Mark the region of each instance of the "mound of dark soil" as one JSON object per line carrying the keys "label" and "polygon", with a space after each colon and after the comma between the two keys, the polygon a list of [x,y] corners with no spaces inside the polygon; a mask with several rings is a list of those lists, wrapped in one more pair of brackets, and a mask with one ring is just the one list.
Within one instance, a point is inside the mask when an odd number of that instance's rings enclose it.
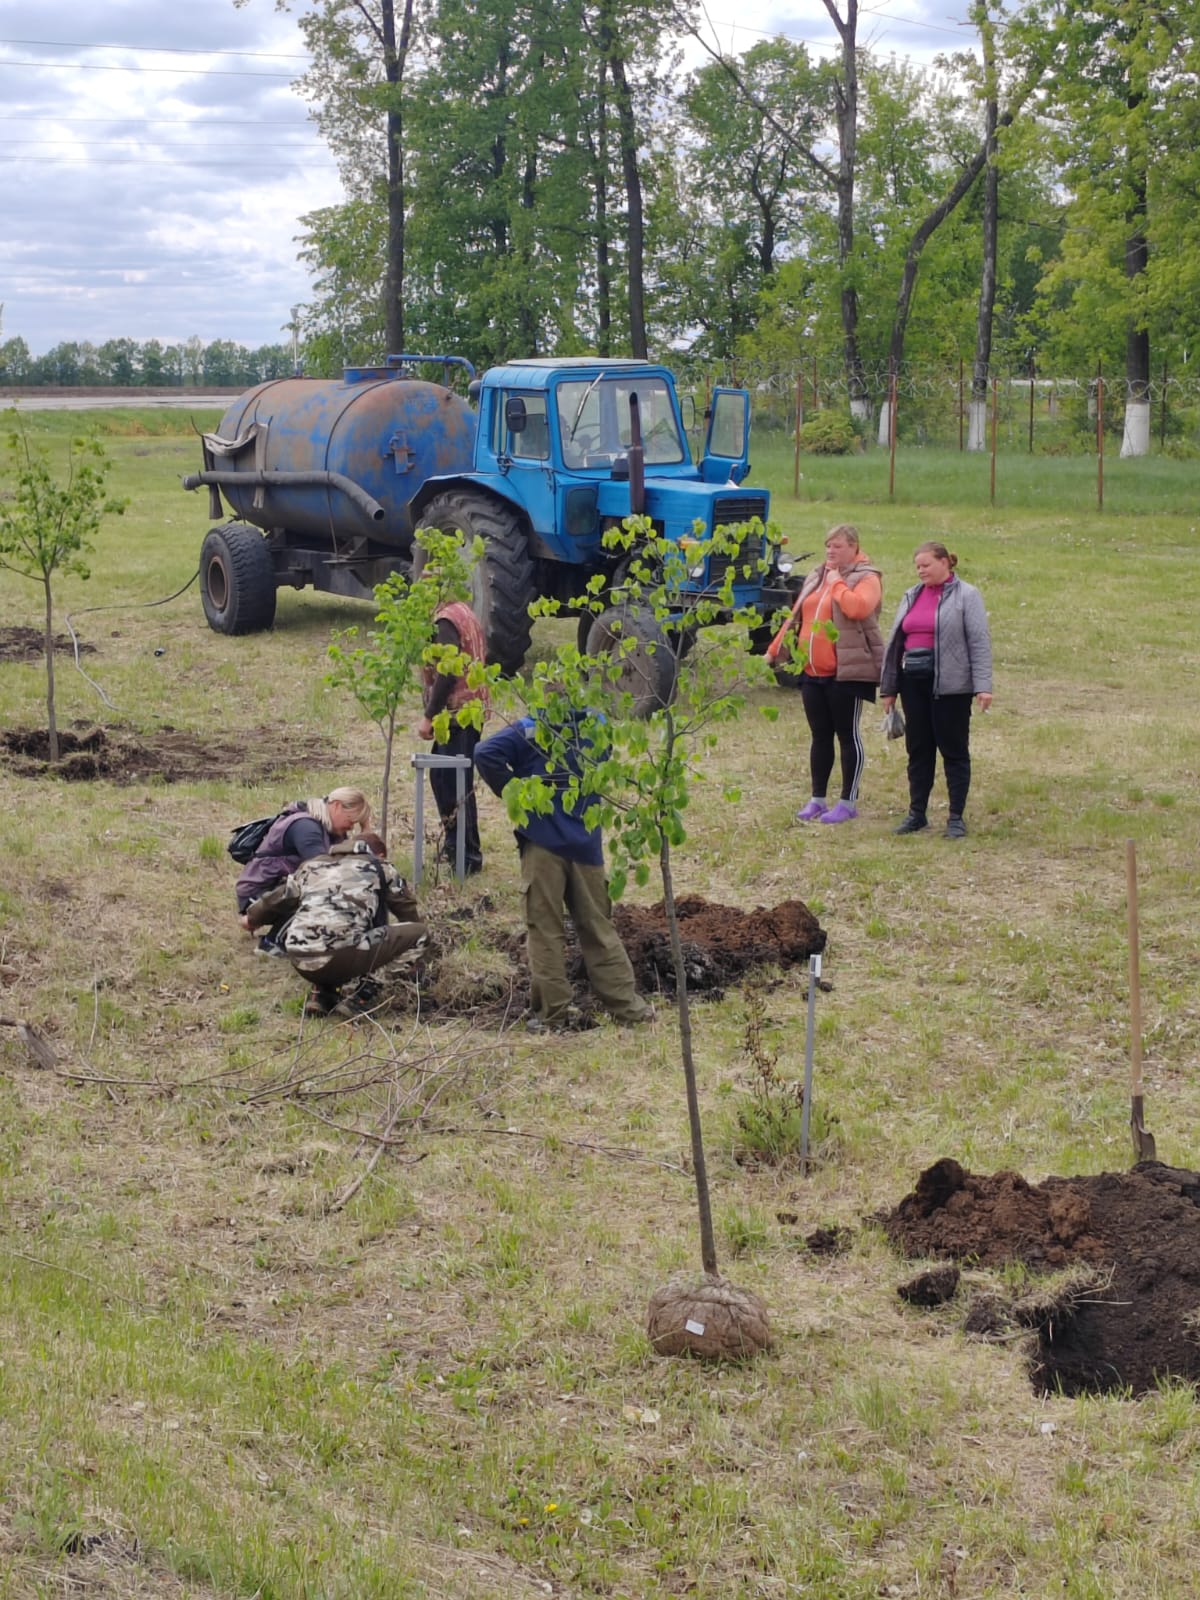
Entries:
{"label": "mound of dark soil", "polygon": [[1078,1265],[1094,1268],[1094,1286],[1056,1301],[1050,1299],[1036,1325],[1037,1346],[1030,1372],[1036,1387],[1071,1394],[1131,1389],[1137,1395],[1169,1375],[1200,1382],[1200,1173],[1144,1161],[1128,1172],[1071,1178],[1052,1177],[1033,1186],[1015,1172],[975,1175],[945,1158],[922,1174],[914,1191],[879,1219],[893,1244],[908,1257],[948,1257],[990,1267],[1014,1260],[1043,1271]]}
{"label": "mound of dark soil", "polygon": [[157,781],[170,782],[234,777],[254,783],[306,763],[325,764],[330,754],[329,742],[320,738],[298,738],[290,728],[260,728],[237,740],[204,739],[166,725],[151,734],[137,734],[128,728],[104,728],[77,723],[59,732],[60,762],[50,763],[48,732],[43,728],[16,728],[0,732],[0,759],[16,776],[53,777],[67,781],[105,779],[120,783]]}
{"label": "mound of dark soil", "polygon": [[[442,1016],[463,1015],[486,1025],[508,1025],[519,1019],[529,1006],[529,983],[524,934],[494,912],[486,893],[474,902],[431,917],[436,949],[428,955],[419,987],[407,981],[397,982],[392,1004],[404,1010],[416,1006]],[[690,897],[679,904],[690,991],[717,998],[725,984],[740,979],[755,965],[791,966],[824,949],[826,935],[807,908],[798,900],[750,913]],[[649,909],[622,904],[614,908],[614,922],[630,956],[640,992],[674,994],[674,975],[662,903]],[[578,1025],[587,1028],[600,1019],[578,943],[569,919],[566,926],[567,973],[574,986]],[[471,938],[508,957],[510,970],[469,971],[453,954]]]}
{"label": "mound of dark soil", "polygon": [[[34,627],[10,626],[0,628],[0,662],[28,662],[44,659],[44,633]],[[55,653],[74,654],[74,643],[67,634],[56,634],[53,640]],[[95,653],[95,645],[81,642],[79,648],[81,654]]]}
{"label": "mound of dark soil", "polygon": [[[789,900],[769,909],[759,907],[749,913],[694,896],[680,899],[677,904],[689,992],[718,992],[757,966],[791,967],[824,950],[827,935],[808,908],[799,900]],[[675,975],[663,902],[647,909],[621,903],[614,908],[613,921],[630,957],[640,990],[675,993]]]}

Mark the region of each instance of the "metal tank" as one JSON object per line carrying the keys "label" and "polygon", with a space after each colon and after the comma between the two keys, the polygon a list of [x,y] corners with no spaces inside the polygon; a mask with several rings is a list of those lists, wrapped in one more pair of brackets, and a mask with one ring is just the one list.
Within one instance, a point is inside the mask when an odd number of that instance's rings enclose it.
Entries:
{"label": "metal tank", "polygon": [[339,542],[361,536],[407,553],[413,538],[410,502],[429,478],[472,468],[476,418],[466,402],[440,384],[406,376],[386,367],[347,369],[341,381],[297,378],[268,382],[246,392],[225,414],[216,435],[205,435],[205,470],[187,485],[218,487],[239,521],[267,530],[286,529],[289,534]]}

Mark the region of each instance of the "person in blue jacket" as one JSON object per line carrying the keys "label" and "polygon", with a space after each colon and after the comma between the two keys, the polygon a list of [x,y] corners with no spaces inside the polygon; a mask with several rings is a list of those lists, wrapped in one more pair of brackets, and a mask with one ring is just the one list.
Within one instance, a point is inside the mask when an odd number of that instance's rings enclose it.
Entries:
{"label": "person in blue jacket", "polygon": [[530,1031],[566,1027],[574,991],[566,975],[564,910],[572,915],[592,990],[617,1022],[636,1025],[653,1019],[653,1009],[637,992],[631,963],[612,922],[600,828],[587,828],[581,816],[565,809],[562,796],[570,775],[561,767],[550,773],[547,756],[537,743],[535,719],[527,717],[482,741],[475,751],[475,765],[483,781],[499,796],[512,779],[538,777],[554,786],[553,809],[547,814],[532,814],[515,832],[520,856],[531,991]]}

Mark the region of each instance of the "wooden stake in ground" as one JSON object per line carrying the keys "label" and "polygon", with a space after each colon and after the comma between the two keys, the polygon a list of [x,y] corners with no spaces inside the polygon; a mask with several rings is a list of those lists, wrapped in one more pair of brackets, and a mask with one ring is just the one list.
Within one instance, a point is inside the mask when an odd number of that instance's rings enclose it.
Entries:
{"label": "wooden stake in ground", "polygon": [[1140,981],[1136,857],[1135,842],[1131,839],[1126,842],[1127,905],[1131,1030],[1131,1129],[1135,1161],[1156,1161],[1156,1146],[1154,1136],[1144,1127],[1144,1109],[1142,1075]]}

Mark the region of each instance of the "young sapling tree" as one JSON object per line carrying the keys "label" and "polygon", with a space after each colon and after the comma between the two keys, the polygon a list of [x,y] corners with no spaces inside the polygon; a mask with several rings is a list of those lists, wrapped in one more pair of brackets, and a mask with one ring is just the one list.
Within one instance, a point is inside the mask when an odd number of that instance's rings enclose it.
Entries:
{"label": "young sapling tree", "polygon": [[[447,600],[470,597],[470,561],[480,552],[464,548],[462,536],[427,528],[418,530],[415,538],[423,556],[418,558],[412,579],[396,573],[374,589],[378,610],[362,644],[358,627],[337,635],[327,652],[333,665],[325,680],[333,687],[348,688],[365,714],[378,724],[385,746],[381,794],[380,834],[386,842],[390,786],[396,725],[402,704],[416,691],[418,670],[427,663],[440,672],[467,672],[467,660],[461,652],[434,643],[434,614]],[[473,700],[452,715],[464,724],[483,715],[483,705]],[[443,725],[435,718],[435,733],[443,738],[451,713],[442,713]]]}
{"label": "young sapling tree", "polygon": [[123,514],[127,501],[107,494],[106,484],[111,462],[95,437],[81,436],[70,440],[64,474],[58,475],[45,452],[33,445],[15,410],[8,420],[7,457],[3,472],[4,483],[0,506],[0,566],[42,586],[44,599],[44,651],[46,672],[49,758],[53,764],[59,760],[54,653],[54,581],[57,576],[73,575],[86,580],[91,573],[85,557],[93,548],[92,542],[105,516]]}
{"label": "young sapling tree", "polygon": [[[595,580],[573,606],[598,618],[588,634],[589,653],[563,645],[552,660],[539,664],[520,691],[567,808],[606,830],[612,895],[619,899],[630,878],[644,886],[657,866],[670,940],[699,1220],[702,1280],[669,1283],[651,1299],[648,1331],[658,1351],[727,1358],[752,1355],[771,1343],[767,1311],[758,1297],[727,1282],[719,1273],[702,1133],[686,972],[673,878],[673,855],[687,840],[686,815],[691,787],[704,777],[703,760],[717,745],[717,728],[743,714],[748,690],[776,682],[766,658],[747,653],[740,629],[714,626],[723,620],[754,629],[762,624],[756,612],[737,605],[736,584],[767,568],[764,559],[742,554],[751,537],[757,549],[777,535],[755,522],[705,538],[702,524],[685,548],[657,534],[647,518],[631,517],[605,541],[620,556],[620,582],[599,599],[604,580]],[[551,785],[534,778],[510,782],[503,797],[514,823],[550,808]],[[715,570],[721,575],[698,594],[693,574]],[[539,600],[530,611],[552,613],[556,603]],[[802,671],[803,653],[796,651],[789,670]],[[772,719],[778,710],[768,703],[761,711]]]}

